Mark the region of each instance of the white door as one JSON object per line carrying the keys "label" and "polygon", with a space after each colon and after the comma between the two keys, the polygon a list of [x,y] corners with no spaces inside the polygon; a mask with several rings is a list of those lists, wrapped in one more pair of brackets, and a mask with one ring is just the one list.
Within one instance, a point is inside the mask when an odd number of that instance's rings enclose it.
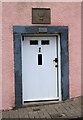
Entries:
{"label": "white door", "polygon": [[57,62],[53,61],[56,57],[57,59],[57,44],[56,37],[24,37],[24,41],[22,41],[22,76],[23,94],[23,101],[29,101],[46,100],[53,100],[58,98],[57,95],[58,95],[57,86]]}

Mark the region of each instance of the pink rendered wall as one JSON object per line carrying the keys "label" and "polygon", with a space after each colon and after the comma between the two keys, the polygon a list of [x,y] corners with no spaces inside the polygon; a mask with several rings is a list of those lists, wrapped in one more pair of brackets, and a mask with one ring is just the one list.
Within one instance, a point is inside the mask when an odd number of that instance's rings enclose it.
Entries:
{"label": "pink rendered wall", "polygon": [[1,27],[0,32],[0,110],[2,107],[2,5],[0,1],[0,29]]}
{"label": "pink rendered wall", "polygon": [[2,103],[4,109],[8,109],[13,107],[14,105],[15,100],[14,91],[14,63],[13,44],[13,31],[12,29],[13,25],[28,26],[32,25],[36,26],[37,25],[38,27],[38,24],[31,24],[31,18],[32,20],[31,11],[33,7],[35,7],[39,8],[40,7],[44,7],[51,8],[51,24],[49,25],[56,26],[68,26],[69,28],[69,37],[68,35],[69,43],[69,77],[70,93],[70,97],[76,97],[81,95],[81,69],[80,71],[81,65],[81,25],[81,3],[59,3],[39,3],[33,2],[35,3],[30,3],[24,2],[26,3],[1,3],[3,4],[2,9],[2,21],[3,19],[2,27],[3,25],[2,34],[3,35],[2,38],[3,42],[2,43],[3,57],[3,61],[2,74],[3,86]]}

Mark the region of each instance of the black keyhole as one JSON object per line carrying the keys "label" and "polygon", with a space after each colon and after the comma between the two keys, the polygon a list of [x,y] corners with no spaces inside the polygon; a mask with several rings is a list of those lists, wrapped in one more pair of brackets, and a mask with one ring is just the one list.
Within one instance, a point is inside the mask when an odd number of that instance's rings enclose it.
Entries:
{"label": "black keyhole", "polygon": [[39,52],[41,52],[41,47],[39,47]]}

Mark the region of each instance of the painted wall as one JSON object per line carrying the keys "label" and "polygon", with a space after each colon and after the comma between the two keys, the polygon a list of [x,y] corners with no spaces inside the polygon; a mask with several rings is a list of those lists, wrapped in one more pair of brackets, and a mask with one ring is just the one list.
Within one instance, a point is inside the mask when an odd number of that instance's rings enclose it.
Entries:
{"label": "painted wall", "polygon": [[13,1],[9,0],[2,0],[2,2],[82,2],[82,0],[11,0]]}
{"label": "painted wall", "polygon": [[0,32],[0,110],[2,107],[2,4],[0,2],[0,29],[1,27]]}
{"label": "painted wall", "polygon": [[[3,53],[2,56],[3,60],[2,65],[2,81],[3,79],[2,86],[2,103],[3,109],[9,109],[13,107],[14,105],[15,100],[14,91],[14,66],[13,41],[13,25],[28,26],[38,26],[38,24],[36,24],[35,25],[31,23],[32,19],[32,8],[41,8],[39,7],[51,8],[51,26],[68,26],[69,28],[69,37],[68,35],[69,41],[69,66],[70,92],[70,98],[80,96],[81,94],[81,54],[80,55],[81,51],[81,3],[77,3],[73,2],[69,3],[48,3],[42,2],[36,3],[38,2],[30,3],[14,3],[16,2],[9,3],[3,2],[5,3],[2,3],[2,43],[2,49]],[[39,24],[39,25],[44,26],[40,24]]]}

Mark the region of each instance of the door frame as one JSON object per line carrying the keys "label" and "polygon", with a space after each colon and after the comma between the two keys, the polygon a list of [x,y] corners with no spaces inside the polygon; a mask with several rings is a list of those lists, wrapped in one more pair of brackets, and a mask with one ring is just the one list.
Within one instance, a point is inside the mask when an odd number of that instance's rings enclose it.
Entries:
{"label": "door frame", "polygon": [[[61,57],[61,61],[60,59],[61,65],[61,78],[58,79],[61,79],[61,83],[59,86],[59,89],[61,84],[61,91],[62,92],[58,94],[61,94],[60,100],[64,100],[63,101],[69,98],[69,60],[68,43],[68,26],[13,26],[13,33],[14,49],[14,70],[15,86],[15,107],[21,107],[23,103],[22,96],[22,61],[21,40],[25,39],[24,38],[24,36],[56,36],[57,33],[60,37],[60,38],[58,37],[60,41],[60,46],[59,46],[61,51],[58,51],[62,54],[60,55]],[[40,30],[41,29],[45,29],[45,33],[44,30],[41,35]]]}

